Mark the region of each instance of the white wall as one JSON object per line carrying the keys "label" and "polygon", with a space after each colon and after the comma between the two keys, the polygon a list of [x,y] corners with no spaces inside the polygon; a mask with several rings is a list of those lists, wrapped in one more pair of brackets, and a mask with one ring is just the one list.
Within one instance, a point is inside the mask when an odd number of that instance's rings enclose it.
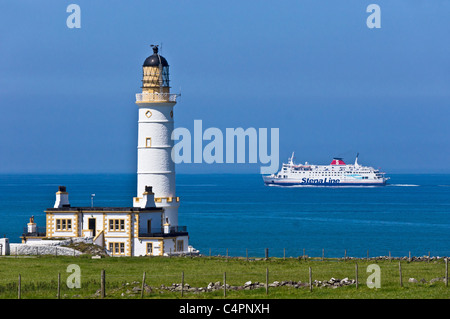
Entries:
{"label": "white wall", "polygon": [[161,220],[162,218],[161,217],[162,213],[141,213],[143,212],[139,213],[139,228],[144,230],[145,232],[147,228],[147,221],[151,219],[151,225],[152,229],[155,228],[162,228]]}
{"label": "white wall", "polygon": [[0,255],[9,255],[10,253],[10,248],[9,239],[7,238],[0,238],[0,240],[1,250]]}
{"label": "white wall", "polygon": [[[175,165],[171,157],[171,152],[174,142],[170,137],[174,128],[174,124],[173,117],[170,115],[173,110],[174,103],[139,103],[138,142],[138,184],[137,197],[141,197],[146,186],[152,186],[156,197],[175,197]],[[146,137],[151,138],[151,147],[146,147]],[[151,116],[147,118],[146,114],[150,110]]]}
{"label": "white wall", "polygon": [[88,212],[84,212],[83,214],[82,221],[80,224],[80,237],[82,234],[82,230],[88,230],[89,226],[88,221],[91,217],[96,219],[96,233],[91,235],[95,237],[97,233],[103,230],[104,224],[104,217],[103,212],[97,213],[93,212],[93,213]]}
{"label": "white wall", "polygon": [[147,254],[147,243],[152,243],[153,245],[153,256],[158,256],[162,255],[162,251],[161,250],[162,248],[160,240],[156,239],[141,239],[135,238],[134,240],[135,256],[146,256]]}

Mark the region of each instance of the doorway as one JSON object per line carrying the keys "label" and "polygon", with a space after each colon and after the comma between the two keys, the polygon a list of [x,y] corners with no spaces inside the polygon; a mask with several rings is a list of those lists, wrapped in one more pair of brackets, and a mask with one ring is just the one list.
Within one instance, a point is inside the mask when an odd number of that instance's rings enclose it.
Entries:
{"label": "doorway", "polygon": [[92,232],[92,235],[95,236],[96,234],[96,219],[94,218],[89,218],[88,221],[88,230],[89,228]]}
{"label": "doorway", "polygon": [[147,233],[152,233],[151,226],[151,219],[147,220]]}

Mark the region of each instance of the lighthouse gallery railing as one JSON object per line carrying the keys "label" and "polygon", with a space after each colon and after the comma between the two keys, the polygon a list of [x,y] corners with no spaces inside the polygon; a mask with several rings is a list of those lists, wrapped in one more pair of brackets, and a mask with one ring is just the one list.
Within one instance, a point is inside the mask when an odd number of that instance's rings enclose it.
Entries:
{"label": "lighthouse gallery railing", "polygon": [[165,228],[164,227],[158,228],[146,229],[148,228],[140,228],[139,231],[139,237],[158,237],[178,235],[187,235],[187,227],[185,226],[170,226],[167,233]]}
{"label": "lighthouse gallery railing", "polygon": [[136,101],[139,102],[150,102],[161,101],[176,102],[177,96],[179,96],[179,94],[165,93],[139,93],[137,94],[136,95]]}

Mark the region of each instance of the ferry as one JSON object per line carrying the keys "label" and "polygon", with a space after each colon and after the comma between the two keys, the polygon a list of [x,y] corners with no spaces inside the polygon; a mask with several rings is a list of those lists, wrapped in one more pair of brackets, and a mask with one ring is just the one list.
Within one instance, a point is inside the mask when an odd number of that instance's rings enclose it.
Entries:
{"label": "ferry", "polygon": [[356,157],[354,164],[346,164],[342,158],[335,157],[329,165],[312,165],[307,162],[298,165],[294,163],[294,152],[289,159],[288,163],[283,163],[281,170],[275,174],[263,176],[264,183],[268,186],[385,186],[389,178],[385,177],[385,173],[371,167],[363,166],[358,164],[358,154]]}

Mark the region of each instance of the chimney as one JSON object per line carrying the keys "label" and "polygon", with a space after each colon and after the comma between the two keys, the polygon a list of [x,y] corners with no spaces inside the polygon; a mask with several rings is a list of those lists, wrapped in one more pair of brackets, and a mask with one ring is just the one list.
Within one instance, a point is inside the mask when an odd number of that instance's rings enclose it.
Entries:
{"label": "chimney", "polygon": [[66,191],[66,187],[64,186],[59,186],[58,188],[58,192],[56,192],[56,200],[54,206],[54,208],[57,208],[70,207],[68,196],[68,194]]}
{"label": "chimney", "polygon": [[170,225],[169,220],[170,219],[166,218],[166,221],[164,225],[163,224],[164,233],[166,234],[170,233]]}
{"label": "chimney", "polygon": [[34,221],[34,217],[33,215],[30,219],[28,224],[27,225],[27,230],[29,234],[31,234],[36,233],[37,229],[36,224]]}
{"label": "chimney", "polygon": [[143,208],[156,207],[155,203],[154,194],[152,191],[152,187],[150,186],[145,186],[145,191],[144,191],[141,203],[141,208]]}

